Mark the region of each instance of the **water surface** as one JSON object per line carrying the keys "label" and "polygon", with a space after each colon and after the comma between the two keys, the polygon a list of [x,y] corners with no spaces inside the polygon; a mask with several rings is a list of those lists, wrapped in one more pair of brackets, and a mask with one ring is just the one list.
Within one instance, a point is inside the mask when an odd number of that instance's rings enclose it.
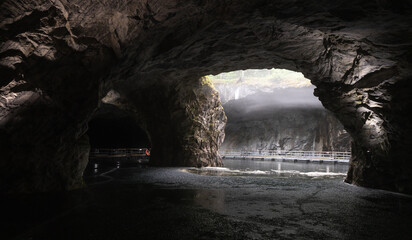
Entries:
{"label": "water surface", "polygon": [[294,163],[286,162],[264,161],[233,159],[223,159],[224,167],[216,167],[194,168],[187,169],[188,172],[204,175],[219,176],[247,176],[251,175],[272,177],[293,178],[340,178],[345,177],[348,170],[348,165],[346,164],[309,163]]}

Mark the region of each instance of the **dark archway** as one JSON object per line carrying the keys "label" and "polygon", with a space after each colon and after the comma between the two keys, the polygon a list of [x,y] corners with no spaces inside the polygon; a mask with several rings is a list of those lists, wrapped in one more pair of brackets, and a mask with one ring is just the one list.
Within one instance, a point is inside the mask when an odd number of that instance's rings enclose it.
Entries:
{"label": "dark archway", "polygon": [[123,111],[114,106],[103,103],[88,124],[89,128],[86,134],[89,136],[91,149],[104,148],[150,148],[150,142],[146,133],[139,126],[135,118],[126,112]]}
{"label": "dark archway", "polygon": [[[138,0],[111,4],[84,2],[40,2],[10,1],[1,3],[1,72],[2,100],[0,140],[2,156],[1,171],[2,192],[27,192],[74,188],[79,186],[84,161],[79,158],[87,151],[84,142],[87,123],[101,98],[112,89],[118,96],[113,103],[128,111],[139,113],[141,124],[151,139],[153,146],[153,157],[159,165],[189,165],[194,166],[221,165],[217,152],[225,120],[214,92],[200,76],[248,68],[282,68],[302,72],[317,87],[316,94],[326,108],[335,113],[354,140],[351,168],[347,181],[355,184],[412,193],[411,164],[408,151],[412,141],[411,121],[405,113],[411,107],[411,26],[412,18],[410,3],[403,1],[397,4],[387,1],[292,1],[176,1],[149,3]],[[84,12],[78,9],[90,9]]]}

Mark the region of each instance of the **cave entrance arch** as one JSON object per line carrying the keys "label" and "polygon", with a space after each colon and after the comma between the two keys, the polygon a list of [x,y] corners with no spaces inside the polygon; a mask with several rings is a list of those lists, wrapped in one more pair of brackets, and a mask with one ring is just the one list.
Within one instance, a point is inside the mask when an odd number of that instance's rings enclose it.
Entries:
{"label": "cave entrance arch", "polygon": [[[256,160],[296,162],[305,163],[309,162],[332,164],[331,166],[310,166],[322,169],[334,169],[337,164],[344,166],[338,168],[341,172],[345,170],[350,158],[350,152],[351,138],[342,125],[329,111],[324,108],[320,102],[313,94],[314,88],[309,79],[304,78],[303,74],[283,69],[249,69],[223,73],[216,75],[205,76],[213,83],[213,87],[219,92],[219,96],[227,118],[225,130],[225,139],[220,147],[219,151],[223,158],[234,159],[252,159]],[[230,164],[232,161],[223,161]]]}
{"label": "cave entrance arch", "polygon": [[[346,152],[350,151],[351,138],[342,125],[331,113],[323,107],[321,103],[313,94],[315,87],[311,84],[310,80],[305,78],[303,74],[283,69],[248,69],[207,76],[219,93],[219,97],[228,118],[225,130],[225,139],[220,150],[233,149],[251,151],[278,151],[305,151]],[[236,139],[235,134],[237,131],[240,137]],[[245,135],[241,134],[246,131]]]}
{"label": "cave entrance arch", "polygon": [[[398,98],[394,92],[399,92],[400,96],[405,96],[406,89],[398,88],[409,84],[397,74],[398,69],[391,65],[378,65],[375,55],[363,56],[355,42],[348,42],[349,46],[340,44],[341,40],[334,37],[318,38],[312,34],[304,35],[293,32],[293,37],[281,40],[282,44],[274,49],[265,44],[255,45],[241,36],[249,34],[245,29],[236,35],[225,36],[235,43],[237,38],[245,40],[244,45],[236,45],[226,49],[218,48],[225,45],[224,41],[212,45],[204,44],[204,40],[194,41],[189,49],[183,50],[179,44],[174,50],[168,49],[161,51],[148,43],[147,48],[160,51],[157,56],[146,61],[145,72],[137,71],[125,80],[118,82],[115,88],[125,101],[137,108],[139,112],[151,113],[148,108],[161,110],[162,116],[161,128],[152,126],[153,139],[159,142],[155,151],[159,154],[155,161],[158,166],[220,166],[221,162],[217,150],[222,140],[221,132],[224,112],[215,96],[213,88],[203,76],[241,69],[267,69],[273,67],[287,69],[302,73],[309,78],[316,87],[314,94],[319,98],[325,108],[331,111],[344,126],[353,139],[351,148],[352,156],[346,181],[357,185],[381,188],[407,192],[409,188],[408,181],[412,167],[401,155],[406,152],[408,141],[399,141],[401,136],[407,140],[407,131],[402,132],[400,123],[410,122],[402,113],[402,109],[406,109],[410,100]],[[160,121],[148,115],[145,120],[150,126]],[[130,87],[134,83],[144,94],[137,95]],[[202,48],[203,55],[189,54]],[[124,65],[130,67],[130,63],[125,60]],[[285,26],[284,31],[292,31]],[[391,115],[391,121],[386,117]],[[162,135],[157,132],[162,129]],[[137,84],[134,79],[139,79]]]}

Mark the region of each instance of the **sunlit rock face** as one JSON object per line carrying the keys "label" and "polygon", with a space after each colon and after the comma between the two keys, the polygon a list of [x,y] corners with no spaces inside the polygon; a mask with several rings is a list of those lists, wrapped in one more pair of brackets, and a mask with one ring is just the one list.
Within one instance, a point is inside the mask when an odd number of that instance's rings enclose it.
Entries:
{"label": "sunlit rock face", "polygon": [[[72,188],[81,185],[81,172],[84,165],[80,158],[88,122],[101,100],[111,88],[119,94],[130,110],[134,109],[147,129],[153,147],[155,162],[166,165],[175,164],[171,158],[166,158],[168,150],[174,156],[183,156],[182,162],[190,166],[199,161],[185,158],[214,155],[215,148],[210,148],[202,142],[214,134],[192,133],[190,128],[168,123],[178,116],[191,126],[198,126],[194,117],[190,119],[190,106],[202,106],[197,94],[200,76],[241,69],[283,68],[301,72],[317,87],[316,93],[326,108],[334,112],[354,140],[352,164],[347,181],[355,184],[412,193],[412,166],[408,151],[411,144],[411,122],[406,113],[410,111],[412,18],[411,7],[409,1],[264,1],[198,1],[172,0],[152,2],[139,0],[125,1],[104,0],[100,1],[39,1],[5,0],[0,4],[0,72],[1,96],[0,105],[1,191],[33,192]],[[163,151],[161,146],[155,147],[156,143],[163,144],[162,133],[168,136],[178,133],[175,146]],[[210,98],[206,106],[219,108],[220,103]],[[219,166],[218,157],[209,159],[201,160]],[[182,114],[171,115],[175,109],[185,109]],[[215,118],[202,112],[204,121]],[[193,86],[192,90],[182,90],[181,86]],[[159,122],[158,130],[149,126]],[[212,124],[209,128],[217,128],[223,124]],[[180,155],[173,150],[186,152]],[[200,129],[206,130],[204,122]],[[192,113],[200,113],[200,108]],[[157,106],[160,113],[154,111]]]}
{"label": "sunlit rock face", "polygon": [[263,151],[267,150],[300,151],[335,151],[345,152],[350,151],[351,138],[337,119],[328,111],[324,109],[317,97],[313,96],[314,86],[301,73],[280,69],[249,69],[208,76],[218,91],[221,102],[225,110],[228,120],[225,130],[225,141],[219,150],[224,151]]}
{"label": "sunlit rock face", "polygon": [[350,151],[351,138],[340,123],[331,113],[320,106],[314,105],[306,105],[302,103],[298,105],[288,105],[275,100],[288,100],[287,97],[293,97],[299,90],[307,92],[307,90],[293,89],[278,89],[271,93],[259,93],[250,95],[242,99],[236,100],[232,100],[223,105],[228,121],[225,130],[226,138],[220,150],[233,150],[237,151],[244,150],[250,151],[267,150],[308,151],[339,151],[343,152]]}

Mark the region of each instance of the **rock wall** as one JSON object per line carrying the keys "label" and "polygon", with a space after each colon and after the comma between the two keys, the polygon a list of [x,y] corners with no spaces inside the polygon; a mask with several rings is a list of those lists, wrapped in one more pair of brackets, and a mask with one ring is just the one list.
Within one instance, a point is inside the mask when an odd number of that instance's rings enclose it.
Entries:
{"label": "rock wall", "polygon": [[160,166],[222,166],[221,159],[217,151],[225,136],[224,129],[226,122],[226,117],[219,99],[219,94],[213,87],[211,83],[205,78],[200,78],[197,82],[193,81],[189,84],[183,82],[173,82],[169,81],[160,83],[154,82],[150,86],[146,85],[140,87],[138,92],[131,92],[129,96],[122,96],[118,94],[114,97],[109,97],[103,100],[107,103],[115,105],[129,112],[133,112],[140,125],[148,134],[151,144],[151,149],[150,164]]}
{"label": "rock wall", "polygon": [[377,88],[359,83],[357,88],[352,88],[345,86],[322,88],[318,88],[316,92],[327,108],[334,112],[348,131],[350,132],[353,139],[352,150],[352,157],[348,174],[346,181],[357,185],[395,190],[403,192],[411,192],[410,175],[412,168],[411,163],[408,159],[407,155],[408,149],[411,145],[410,133],[412,133],[407,106],[411,106],[412,101],[400,92],[411,90],[411,83],[404,80],[395,81],[396,77],[392,77],[392,83],[385,82],[380,84]]}
{"label": "rock wall", "polygon": [[107,67],[114,63],[114,52],[94,39],[76,36],[72,31],[68,12],[60,2],[43,1],[29,2],[2,1],[1,6],[0,29],[0,50],[1,54],[0,67],[1,84],[0,93],[1,97],[0,110],[1,114],[0,125],[0,192],[37,192],[74,189],[83,185],[82,175],[88,160],[89,143],[86,136],[87,122],[98,104],[100,95],[100,75],[108,73]]}
{"label": "rock wall", "polygon": [[[162,104],[151,104],[171,114],[174,109],[165,109],[171,101],[194,95],[197,90],[175,91],[171,86],[199,86],[198,79],[202,76],[241,69],[282,68],[302,72],[317,88],[317,94],[325,107],[336,115],[354,140],[353,157],[347,181],[354,184],[412,193],[412,165],[409,155],[412,138],[411,120],[407,116],[411,109],[412,47],[412,7],[409,1],[386,1],[349,0],[325,1],[287,0],[227,1],[216,0],[206,1],[167,0],[158,2],[138,0],[125,1],[105,0],[98,1],[66,0],[49,1],[3,0],[0,4],[0,67],[1,103],[0,107],[1,191],[29,192],[71,188],[81,182],[79,158],[74,154],[87,128],[87,124],[100,99],[112,88],[144,116],[140,109],[153,110],[141,105],[144,101],[138,96],[144,89],[152,92],[142,94],[151,99],[158,95]],[[172,136],[179,126],[166,123],[176,115],[169,115],[163,119],[154,118],[164,130],[152,129],[151,143],[163,144],[162,135]],[[173,163],[166,155],[170,148],[163,151],[159,145],[159,164],[163,155],[165,163]],[[182,149],[194,149],[180,140],[175,144]],[[215,155],[214,148],[202,147],[208,154]],[[188,109],[175,116],[191,117]],[[171,98],[162,94],[175,95],[180,92],[182,98]],[[198,156],[189,152],[185,157]],[[193,117],[189,125],[196,122]]]}
{"label": "rock wall", "polygon": [[252,84],[228,84],[216,84],[216,88],[220,91],[220,98],[229,101],[223,104],[228,121],[225,131],[226,137],[221,149],[224,150],[246,150],[250,151],[265,150],[312,151],[350,151],[350,145],[351,139],[348,133],[344,129],[341,123],[334,117],[332,113],[323,108],[319,100],[313,94],[314,86],[278,88],[275,85],[262,87]]}
{"label": "rock wall", "polygon": [[230,149],[251,151],[266,150],[305,151],[350,151],[351,138],[341,125],[331,113],[324,109],[318,108],[299,108],[271,109],[269,113],[261,111],[250,113],[253,117],[239,119],[238,114],[231,114],[234,110],[234,106],[227,105],[223,105],[228,118],[228,122],[225,130],[226,138],[220,150],[230,150]]}

